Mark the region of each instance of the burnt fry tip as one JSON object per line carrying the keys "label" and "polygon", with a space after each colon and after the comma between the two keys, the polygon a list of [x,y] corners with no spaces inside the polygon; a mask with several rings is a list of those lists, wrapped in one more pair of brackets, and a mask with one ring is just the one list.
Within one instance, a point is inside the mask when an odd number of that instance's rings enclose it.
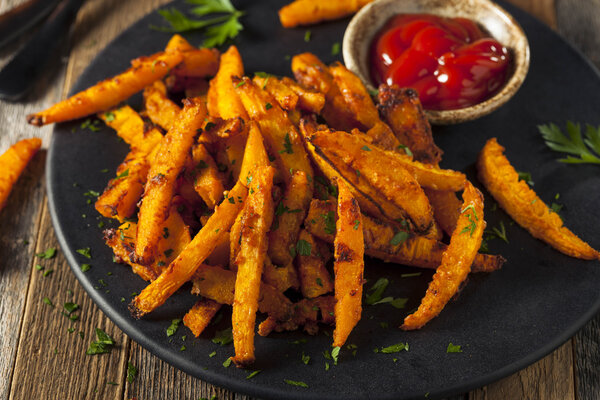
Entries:
{"label": "burnt fry tip", "polygon": [[40,127],[44,125],[44,118],[39,116],[36,114],[28,114],[26,118],[28,123],[32,125]]}
{"label": "burnt fry tip", "polygon": [[129,311],[131,315],[134,319],[139,319],[145,315],[143,311],[138,308],[135,302],[136,298],[129,303],[128,308]]}

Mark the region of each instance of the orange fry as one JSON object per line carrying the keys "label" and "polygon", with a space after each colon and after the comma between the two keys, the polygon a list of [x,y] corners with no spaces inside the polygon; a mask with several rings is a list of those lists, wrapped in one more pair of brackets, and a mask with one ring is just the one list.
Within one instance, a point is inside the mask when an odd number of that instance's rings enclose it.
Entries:
{"label": "orange fry", "polygon": [[426,188],[423,188],[432,206],[434,213],[434,217],[436,221],[447,235],[451,236],[456,226],[456,222],[460,214],[462,203],[456,196],[456,194],[452,191],[443,191]]}
{"label": "orange fry", "polygon": [[216,75],[210,82],[208,93],[208,109],[211,116],[227,119],[242,117],[244,119],[248,119],[246,112],[235,90],[232,77],[242,77],[244,74],[244,68],[240,54],[235,46],[231,46],[226,52],[221,55],[219,69]]}
{"label": "orange fry", "polygon": [[160,276],[149,285],[130,303],[129,308],[134,318],[139,318],[160,306],[178,289],[186,282],[190,280],[203,261],[211,254],[223,235],[226,235],[234,220],[240,211],[248,191],[242,184],[237,184],[228,194],[227,198],[216,208],[214,213],[194,238]]}
{"label": "orange fry", "polygon": [[28,122],[33,125],[40,126],[51,123],[76,119],[108,109],[117,105],[153,82],[162,78],[173,68],[183,60],[182,54],[178,52],[171,53],[161,53],[157,56],[147,60],[142,59],[137,65],[114,77],[103,81],[56,104],[46,110],[27,116]]}
{"label": "orange fry", "polygon": [[283,7],[279,11],[279,16],[282,27],[289,28],[301,25],[310,25],[323,21],[339,19],[352,14],[356,12],[365,5],[373,0],[341,0],[333,1],[311,0],[296,0],[291,3]]}
{"label": "orange fry", "polygon": [[209,299],[201,299],[187,312],[183,318],[184,325],[189,328],[195,337],[199,337],[200,335],[208,325],[214,316],[219,310],[221,308],[221,304]]}
{"label": "orange fry", "polygon": [[256,169],[253,180],[249,187],[249,193],[242,214],[240,248],[236,257],[237,271],[232,317],[233,335],[235,354],[232,360],[239,367],[247,366],[254,361],[254,329],[259,296],[261,278],[268,244],[267,232],[270,228],[273,218],[273,207],[272,192],[274,169],[269,167]]}
{"label": "orange fry", "polygon": [[157,81],[148,86],[144,90],[143,95],[145,108],[148,116],[153,123],[168,131],[181,110],[181,108],[167,97],[167,89],[165,85],[162,81]]}
{"label": "orange fry", "polygon": [[404,323],[401,328],[405,330],[419,329],[439,314],[448,302],[457,292],[471,270],[471,266],[480,247],[485,224],[483,210],[483,195],[468,181],[463,194],[463,207],[455,229],[451,237],[449,246],[443,253],[441,264],[437,269],[427,290],[426,294],[417,310],[405,318]]}
{"label": "orange fry", "polygon": [[335,279],[334,283],[336,304],[334,310],[336,326],[333,335],[333,347],[342,347],[352,330],[361,318],[362,306],[361,307],[364,265],[364,243],[362,225],[362,218],[358,203],[351,193],[346,184],[340,181],[338,185],[339,194],[337,208],[338,219],[336,223],[336,232],[334,243],[335,260],[334,265]]}
{"label": "orange fry", "polygon": [[0,156],[0,210],[2,210],[11,191],[15,183],[31,159],[39,149],[42,143],[39,138],[23,139],[16,143]]}
{"label": "orange fry", "polygon": [[194,173],[194,189],[202,198],[208,207],[212,209],[220,202],[223,197],[224,188],[221,177],[215,162],[203,144],[197,144],[192,151],[192,159],[195,166]]}
{"label": "orange fry", "polygon": [[202,125],[206,112],[206,108],[203,102],[197,99],[185,99],[184,108],[175,121],[172,127],[161,142],[160,147],[154,161],[151,166],[145,188],[142,204],[138,215],[139,219],[137,232],[136,255],[136,261],[141,264],[147,265],[153,262],[156,256],[156,244],[161,233],[158,228],[169,215],[169,208],[173,195],[176,179],[183,167],[198,130]]}
{"label": "orange fry", "polygon": [[518,174],[503,153],[505,149],[497,142],[496,138],[490,138],[479,155],[477,163],[478,177],[501,207],[521,226],[527,230],[531,235],[549,244],[556,249],[569,256],[584,259],[600,259],[600,253],[591,247],[563,225],[561,217],[550,209],[524,181],[519,180]]}
{"label": "orange fry", "polygon": [[311,250],[309,255],[301,254],[297,254],[296,263],[300,284],[301,291],[304,297],[309,298],[314,298],[333,291],[333,282],[330,274],[326,267],[326,264],[330,257],[328,246],[303,229],[300,233],[299,240],[303,240]]}

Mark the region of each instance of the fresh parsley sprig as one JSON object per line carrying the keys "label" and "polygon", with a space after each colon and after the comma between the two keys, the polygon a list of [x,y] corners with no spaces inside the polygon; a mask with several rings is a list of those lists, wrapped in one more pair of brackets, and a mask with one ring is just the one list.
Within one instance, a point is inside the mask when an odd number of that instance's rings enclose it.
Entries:
{"label": "fresh parsley sprig", "polygon": [[[568,137],[562,132],[558,126],[552,123],[545,125],[539,125],[538,128],[544,139],[547,146],[555,151],[570,154],[565,158],[559,159],[560,162],[577,164],[578,163],[587,163],[600,164],[600,126],[597,128],[588,124],[586,126],[585,138],[583,138],[581,130],[581,125],[568,121],[566,127]],[[570,156],[574,155],[578,157]]]}
{"label": "fresh parsley sprig", "polygon": [[195,19],[187,16],[176,8],[158,10],[158,12],[166,21],[171,26],[151,26],[152,29],[166,32],[179,33],[207,28],[205,29],[206,38],[203,44],[206,47],[213,47],[221,45],[229,39],[235,38],[243,28],[238,19],[245,14],[238,10],[231,4],[230,0],[187,0],[188,4],[197,5],[189,11],[191,14],[197,17],[202,17],[214,14],[225,14],[216,17],[205,19]]}

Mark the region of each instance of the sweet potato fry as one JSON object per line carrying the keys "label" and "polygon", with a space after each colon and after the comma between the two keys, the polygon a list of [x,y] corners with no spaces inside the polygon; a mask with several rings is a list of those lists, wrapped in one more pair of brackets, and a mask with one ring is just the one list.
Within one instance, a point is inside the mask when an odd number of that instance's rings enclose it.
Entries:
{"label": "sweet potato fry", "polygon": [[456,196],[456,194],[452,191],[441,191],[428,188],[423,188],[432,206],[434,213],[434,217],[436,221],[447,235],[451,236],[456,226],[456,223],[460,214],[462,203]]}
{"label": "sweet potato fry", "polygon": [[591,247],[563,225],[561,217],[550,209],[524,181],[519,180],[518,174],[503,153],[505,149],[499,144],[495,138],[490,138],[478,156],[477,166],[479,179],[498,203],[517,223],[528,231],[533,236],[549,244],[561,252],[572,257],[587,259],[600,259],[600,253]]}
{"label": "sweet potato fry", "polygon": [[331,324],[334,322],[334,312],[335,298],[332,296],[321,296],[310,299],[303,299],[293,304],[293,315],[288,319],[277,320],[274,316],[270,316],[259,325],[258,332],[260,336],[267,336],[274,330],[278,332],[297,330],[301,325],[308,334],[315,335],[318,331],[318,323]]}
{"label": "sweet potato fry", "polygon": [[28,115],[27,120],[31,125],[41,126],[46,124],[65,121],[79,118],[106,110],[117,105],[153,82],[162,78],[173,68],[184,59],[180,52],[161,53],[152,60],[143,60],[135,67],[131,68],[119,75],[101,82],[54,105],[48,109],[37,113]]}
{"label": "sweet potato fry", "polygon": [[395,85],[389,86],[384,84],[379,87],[378,96],[379,110],[384,120],[390,127],[401,144],[409,148],[416,160],[429,164],[436,164],[440,162],[443,152],[435,144],[433,139],[430,125],[423,111],[418,95],[414,90],[409,88],[401,89]]}
{"label": "sweet potato fry", "polygon": [[202,299],[197,301],[195,305],[187,312],[183,318],[184,325],[189,328],[195,337],[199,337],[200,335],[208,325],[214,316],[220,309],[222,305],[221,304],[209,299]]}
{"label": "sweet potato fry", "polygon": [[333,335],[333,347],[342,347],[352,330],[361,318],[362,306],[362,293],[364,266],[364,243],[362,225],[362,218],[358,203],[345,183],[338,182],[339,196],[338,194],[336,232],[334,243],[335,260],[334,265],[335,278],[334,283],[336,304],[334,309],[335,319],[335,329]]}
{"label": "sweet potato fry", "polygon": [[249,193],[242,214],[240,248],[236,257],[237,272],[234,297],[232,320],[235,355],[232,360],[239,367],[247,366],[254,361],[254,329],[259,296],[261,278],[268,245],[267,233],[272,223],[274,210],[271,192],[273,183],[274,168],[268,166],[256,170],[253,181],[249,186]]}
{"label": "sweet potato fry", "polygon": [[316,131],[309,139],[310,143],[322,157],[329,161],[338,172],[350,183],[364,193],[369,193],[376,203],[384,204],[379,200],[383,197],[401,209],[403,216],[385,214],[390,219],[394,220],[404,217],[408,217],[417,231],[423,232],[428,230],[433,222],[433,212],[426,196],[414,176],[398,163],[390,165],[389,161],[396,160],[388,156],[384,161],[368,155],[375,152],[376,148],[367,146],[371,150],[363,150],[365,148],[358,136],[339,131]]}
{"label": "sweet potato fry", "polygon": [[146,125],[140,115],[129,106],[126,105],[121,107],[107,111],[98,115],[107,125],[116,131],[117,135],[121,138],[132,148],[142,152],[148,156],[147,159],[151,162],[153,158],[151,155],[158,147],[163,138],[162,134],[156,128]]}
{"label": "sweet potato fry", "polygon": [[242,207],[248,191],[242,184],[237,184],[228,194],[227,198],[216,208],[214,213],[190,243],[157,279],[149,285],[130,303],[129,308],[133,317],[139,318],[160,306],[178,289],[191,278],[201,264],[212,252],[222,236],[226,234]]}
{"label": "sweet potato fry", "polygon": [[249,186],[253,178],[253,171],[258,167],[271,165],[270,164],[267,153],[263,142],[263,138],[259,128],[256,122],[252,121],[249,124],[249,128],[248,139],[247,139],[239,178],[242,184]]}
{"label": "sweet potato fry", "polygon": [[144,90],[143,95],[145,108],[148,116],[153,123],[168,131],[181,110],[181,108],[167,97],[167,89],[165,85],[162,81],[157,81],[148,86]]}
{"label": "sweet potato fry", "polygon": [[211,116],[227,119],[241,117],[246,120],[248,116],[235,90],[232,77],[240,77],[244,75],[244,69],[241,57],[236,47],[232,45],[226,52],[221,55],[219,69],[215,77],[210,81],[210,85],[208,93],[208,109]]}
{"label": "sweet potato fry", "polygon": [[302,293],[305,298],[314,298],[333,291],[333,282],[330,274],[326,267],[326,264],[330,257],[328,246],[325,245],[305,230],[300,230],[299,239],[307,243],[310,250],[310,254],[298,254],[296,258],[296,265],[300,283],[300,288]]}
{"label": "sweet potato fry", "polygon": [[281,82],[279,79],[273,76],[263,76],[255,75],[253,79],[253,83],[267,92],[276,99],[281,108],[287,111],[291,111],[295,109],[299,101],[299,97],[297,93],[289,87]]}
{"label": "sweet potato fry", "polygon": [[328,125],[335,129],[346,131],[350,131],[355,128],[364,129],[365,127],[356,120],[355,116],[347,107],[343,96],[339,88],[334,81],[333,77],[328,68],[318,57],[311,53],[304,53],[292,57],[292,70],[297,81],[306,87],[317,91],[321,93],[325,96],[325,104],[322,109],[321,114],[326,121]]}
{"label": "sweet potato fry", "polygon": [[312,113],[319,114],[325,105],[325,97],[322,93],[307,89],[290,78],[284,76],[280,81],[294,91],[298,96],[298,100],[297,107],[304,111]]}
{"label": "sweet potato fry", "polygon": [[282,27],[289,28],[301,25],[309,25],[318,23],[323,21],[339,19],[357,12],[361,8],[373,0],[346,0],[330,1],[308,0],[296,0],[291,3],[283,7],[279,11],[279,16]]}
{"label": "sweet potato fry", "polygon": [[273,97],[265,91],[254,85],[250,79],[246,77],[242,80],[233,80],[237,83],[235,89],[249,116],[257,122],[261,132],[272,154],[285,182],[289,183],[291,179],[291,171],[302,171],[308,176],[313,176],[313,170],[298,132],[295,127]]}
{"label": "sweet potato fry", "polygon": [[169,207],[173,196],[175,181],[183,167],[196,135],[197,131],[202,125],[206,112],[204,103],[196,99],[185,99],[184,108],[175,121],[172,127],[163,139],[157,154],[148,174],[148,179],[146,183],[142,204],[138,215],[139,219],[137,233],[136,252],[136,262],[146,265],[152,263],[156,255],[156,244],[160,235],[158,228],[169,215]]}
{"label": "sweet potato fry", "polygon": [[224,188],[221,177],[215,162],[203,144],[196,144],[192,150],[192,160],[195,166],[194,188],[210,209],[213,209],[222,200]]}
{"label": "sweet potato fry", "polygon": [[[193,284],[192,293],[206,297],[223,304],[233,305],[236,277],[236,272],[224,269],[220,267],[203,264],[197,270],[193,278]],[[292,304],[288,298],[275,288],[263,282],[260,285],[260,294],[258,304],[258,308],[260,312],[268,314],[277,320],[288,320],[292,314]]]}
{"label": "sweet potato fry", "polygon": [[295,289],[299,288],[299,282],[297,273],[294,267],[291,263],[281,267],[271,262],[270,257],[266,258],[263,274],[263,281],[276,288],[283,293],[285,291],[289,288],[293,288]]}
{"label": "sweet potato fry", "polygon": [[[384,261],[417,267],[433,269],[440,265],[442,255],[448,246],[443,243],[423,236],[419,236],[410,232],[402,233],[404,230],[363,214],[362,219],[366,254]],[[333,243],[334,239],[336,215],[335,210],[335,203],[331,201],[312,200],[305,222],[305,229],[316,237],[328,243]],[[497,255],[477,254],[472,266],[472,272],[490,272],[500,269],[505,261],[503,257]]]}
{"label": "sweet potato fry", "polygon": [[358,76],[357,76],[340,63],[336,63],[328,68],[334,79],[335,84],[338,86],[347,106],[352,112],[358,121],[367,128],[366,134],[373,139],[373,143],[385,149],[390,150],[397,149],[400,143],[393,133],[389,126],[380,119],[378,111],[373,102],[369,93]]}
{"label": "sweet potato fry", "polygon": [[481,243],[485,224],[483,210],[483,195],[467,181],[463,195],[463,206],[449,245],[443,254],[441,264],[437,269],[417,311],[406,317],[401,328],[405,330],[419,329],[440,313],[447,303],[459,290],[460,286],[466,279]]}
{"label": "sweet potato fry", "polygon": [[99,196],[95,204],[96,210],[102,215],[108,218],[115,218],[122,222],[126,218],[131,217],[136,210],[137,204],[142,195],[149,168],[149,164],[144,153],[137,150],[132,150],[118,167],[116,173],[116,177],[110,180],[102,195]]}
{"label": "sweet potato fry", "polygon": [[0,156],[0,212],[4,206],[13,186],[31,159],[39,149],[42,143],[39,138],[23,139],[16,143]]}

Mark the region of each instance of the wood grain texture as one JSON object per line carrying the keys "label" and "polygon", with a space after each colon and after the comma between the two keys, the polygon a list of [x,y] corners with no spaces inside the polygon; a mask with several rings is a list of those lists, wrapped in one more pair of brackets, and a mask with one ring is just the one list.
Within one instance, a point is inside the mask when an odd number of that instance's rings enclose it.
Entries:
{"label": "wood grain texture", "polygon": [[554,352],[538,362],[519,372],[499,381],[470,393],[469,400],[499,400],[512,399],[535,400],[575,400],[575,395],[573,371],[572,367],[573,363],[571,342],[569,341]]}
{"label": "wood grain texture", "polygon": [[15,185],[6,205],[0,213],[0,228],[4,231],[9,227],[8,233],[0,236],[0,272],[0,350],[0,399],[8,398],[10,376],[13,370],[29,281],[33,266],[32,260],[34,254],[37,235],[39,229],[41,212],[44,196],[43,178],[45,159],[45,152],[39,152],[32,160]]}

